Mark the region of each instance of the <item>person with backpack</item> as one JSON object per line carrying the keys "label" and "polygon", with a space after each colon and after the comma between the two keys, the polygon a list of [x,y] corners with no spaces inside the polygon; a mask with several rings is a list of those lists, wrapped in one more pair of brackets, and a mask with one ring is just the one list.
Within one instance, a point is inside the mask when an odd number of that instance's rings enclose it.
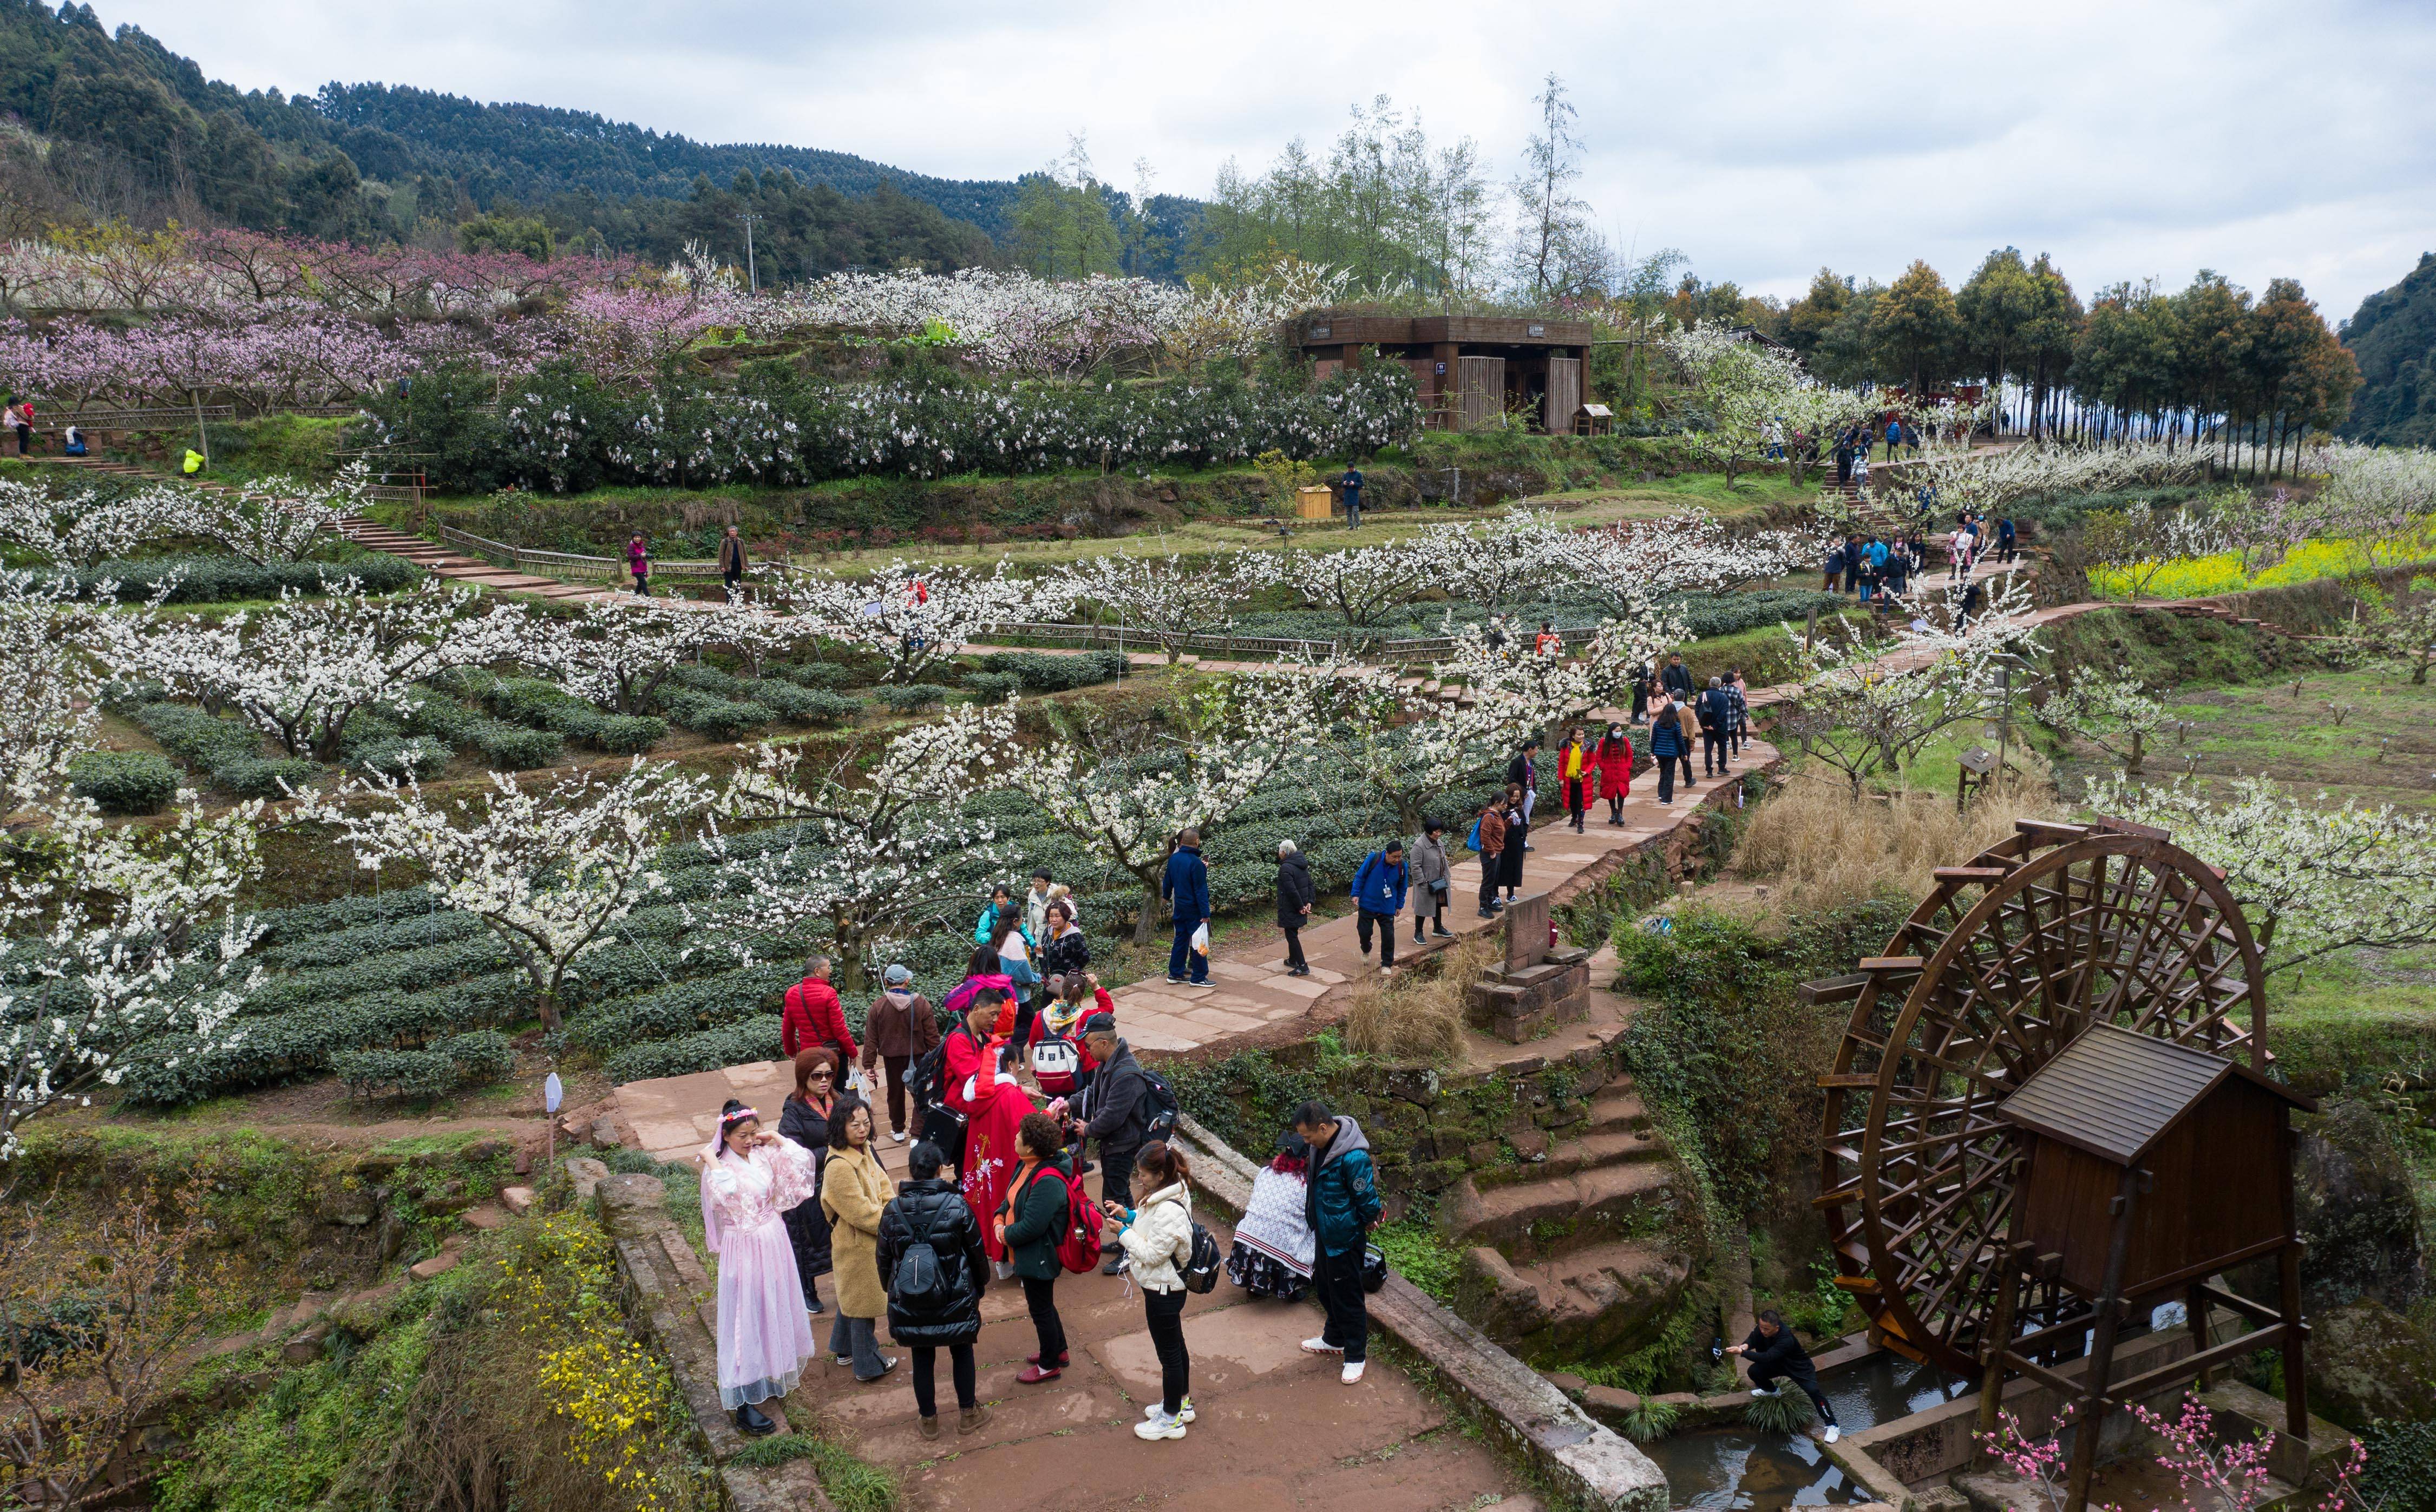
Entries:
{"label": "person with backpack", "polygon": [[994,1231],[1021,1286],[1039,1347],[1017,1380],[1018,1384],[1037,1384],[1056,1379],[1070,1361],[1068,1341],[1056,1305],[1054,1287],[1064,1268],[1056,1249],[1071,1217],[1071,1161],[1066,1153],[1064,1135],[1056,1121],[1044,1112],[1027,1116],[1018,1129],[1015,1144],[1020,1162],[993,1218]]}
{"label": "person with backpack", "polygon": [[772,1433],[775,1425],[757,1404],[793,1390],[805,1364],[817,1353],[782,1212],[809,1196],[817,1179],[811,1155],[778,1136],[762,1131],[757,1111],[732,1097],[723,1104],[714,1137],[702,1154],[700,1190],[706,1250],[720,1259],[716,1323],[717,1370],[722,1406],[733,1412],[739,1432],[754,1437]]}
{"label": "person with backpack", "polygon": [[1343,1357],[1342,1382],[1350,1385],[1362,1380],[1366,1355],[1366,1297],[1362,1280],[1367,1234],[1383,1216],[1367,1139],[1353,1118],[1334,1115],[1324,1103],[1309,1099],[1296,1107],[1291,1121],[1311,1151],[1305,1216],[1315,1235],[1314,1280],[1328,1319],[1321,1334],[1301,1344],[1303,1351]]}
{"label": "person with backpack", "polygon": [[1497,912],[1501,859],[1507,830],[1505,799],[1501,797],[1491,801],[1477,818],[1471,835],[1471,844],[1478,858],[1481,875],[1477,916],[1492,920]]}
{"label": "person with backpack", "polygon": [[1650,749],[1657,764],[1660,806],[1671,807],[1675,789],[1675,764],[1679,757],[1685,759],[1688,771],[1688,740],[1679,705],[1670,700],[1662,704],[1651,721]]}
{"label": "person with backpack", "polygon": [[[1117,1036],[1113,1014],[1095,1012],[1085,1022],[1085,1044],[1099,1064],[1087,1103],[1089,1116],[1082,1130],[1084,1138],[1099,1141],[1102,1198],[1132,1205],[1131,1176],[1139,1153],[1153,1137],[1163,1137],[1165,1130],[1152,1127],[1173,1105],[1161,1109],[1151,1080],[1125,1041]],[[1122,1264],[1122,1253],[1109,1256],[1103,1274],[1116,1275]]]}
{"label": "person with backpack", "polygon": [[977,995],[985,991],[995,991],[1002,995],[999,1000],[1007,1003],[1007,1026],[1011,1033],[1014,983],[1002,969],[1003,963],[995,947],[985,942],[975,946],[967,963],[966,976],[956,988],[951,990],[941,1004],[942,1011],[951,1018],[961,1018],[968,1012]]}
{"label": "person with backpack", "polygon": [[1415,945],[1425,943],[1424,919],[1428,920],[1439,937],[1452,937],[1444,923],[1445,912],[1451,893],[1451,866],[1443,837],[1444,823],[1433,817],[1425,821],[1422,832],[1407,850],[1407,863],[1411,873]]}
{"label": "person with backpack", "polygon": [[1712,777],[1731,774],[1728,740],[1731,717],[1731,703],[1721,677],[1712,676],[1708,688],[1701,696],[1697,716],[1702,734],[1703,775]]}
{"label": "person with backpack", "polygon": [[998,1026],[999,1032],[1020,1040],[1027,1033],[1035,1005],[1035,995],[1043,979],[1034,966],[1032,946],[1025,938],[1018,915],[1012,909],[1001,914],[987,947],[998,954],[1000,972],[1007,978],[1014,996],[1013,1017]]}
{"label": "person with backpack", "polygon": [[881,1216],[877,1260],[887,1298],[889,1330],[895,1342],[911,1348],[913,1383],[922,1437],[939,1437],[935,1391],[935,1361],[940,1347],[948,1349],[954,1389],[960,1409],[959,1436],[976,1433],[991,1419],[991,1409],[978,1403],[974,1344],[981,1328],[981,1300],[988,1273],[983,1240],[983,1228],[952,1183],[941,1178],[942,1152],[927,1141],[917,1141],[908,1156],[908,1177]]}
{"label": "person with backpack", "polygon": [[1282,965],[1286,975],[1303,977],[1311,974],[1299,939],[1300,930],[1307,925],[1317,895],[1308,859],[1300,853],[1295,842],[1286,839],[1278,844],[1279,867],[1276,887],[1276,917],[1285,938],[1287,955]]}
{"label": "person with backpack", "polygon": [[1597,778],[1597,795],[1608,802],[1611,813],[1608,824],[1613,826],[1623,826],[1622,807],[1629,793],[1634,753],[1632,744],[1623,723],[1610,722],[1604,735],[1592,749],[1592,761]]}
{"label": "person with backpack", "polygon": [[815,1183],[806,1198],[782,1213],[793,1251],[807,1312],[814,1316],[826,1312],[818,1295],[817,1277],[832,1271],[832,1231],[817,1199],[819,1168],[827,1154],[828,1121],[837,1105],[836,1069],[830,1051],[817,1047],[800,1051],[793,1059],[795,1089],[783,1103],[778,1133],[813,1156]]}
{"label": "person with backpack", "polygon": [[[912,970],[902,964],[893,964],[883,973],[883,990],[867,1011],[861,1063],[867,1083],[876,1065],[885,1072],[892,1141],[902,1144],[908,1138],[907,1098],[909,1069],[941,1040],[937,1017],[928,999],[913,989]],[[918,1141],[922,1137],[922,1107],[918,1097],[912,1100],[911,1137]]]}
{"label": "person with backpack", "polygon": [[991,899],[979,913],[973,936],[976,945],[992,943],[997,930],[1001,921],[1012,914],[1019,919],[1020,912],[1015,905],[1011,887],[1002,883],[993,887]]}
{"label": "person with backpack", "polygon": [[1114,1013],[1113,999],[1089,972],[1080,972],[1053,980],[1057,990],[1041,1013],[1035,1017],[1027,1049],[1035,1084],[1044,1096],[1070,1099],[1080,1094],[1093,1077],[1098,1064],[1081,1039],[1081,1025],[1091,1012]]}
{"label": "person with backpack", "polygon": [[842,1008],[841,1000],[829,980],[832,963],[826,955],[814,955],[806,962],[804,979],[786,993],[781,1026],[781,1051],[790,1058],[809,1048],[826,1048],[835,1055],[835,1066],[841,1072],[857,1060],[857,1046]]}
{"label": "person with backpack", "polygon": [[1518,785],[1509,784],[1506,796],[1505,839],[1499,860],[1498,880],[1509,904],[1519,897],[1526,854],[1531,848],[1528,842],[1530,827],[1528,792]]}
{"label": "person with backpack", "polygon": [[1125,1257],[1134,1282],[1143,1293],[1146,1325],[1161,1367],[1161,1399],[1134,1429],[1137,1436],[1150,1441],[1182,1438],[1194,1415],[1190,1397],[1190,1360],[1181,1317],[1189,1295],[1183,1272],[1194,1246],[1188,1164],[1183,1155],[1162,1139],[1144,1145],[1136,1167],[1152,1190],[1135,1208],[1109,1200],[1105,1208],[1119,1225],[1114,1239]]}
{"label": "person with backpack", "polygon": [[1374,928],[1380,938],[1381,969],[1383,976],[1393,975],[1398,922],[1403,909],[1409,875],[1401,839],[1390,838],[1382,850],[1371,851],[1358,868],[1349,891],[1357,909],[1357,938],[1363,955],[1369,955]]}
{"label": "person with backpack", "polygon": [[1196,829],[1188,827],[1179,833],[1174,852],[1168,858],[1160,887],[1160,896],[1170,902],[1174,928],[1167,978],[1169,984],[1209,985],[1209,954],[1193,947],[1193,935],[1211,919],[1210,895],[1207,866],[1200,852],[1200,838]]}
{"label": "person with backpack", "polygon": [[828,1119],[829,1155],[822,1166],[820,1201],[832,1228],[831,1252],[837,1281],[837,1312],[827,1347],[837,1364],[852,1365],[858,1382],[878,1382],[896,1366],[898,1359],[879,1355],[876,1340],[877,1321],[886,1312],[887,1292],[879,1277],[877,1256],[879,1223],[896,1189],[872,1150],[873,1122],[868,1105],[850,1094],[839,1099]]}

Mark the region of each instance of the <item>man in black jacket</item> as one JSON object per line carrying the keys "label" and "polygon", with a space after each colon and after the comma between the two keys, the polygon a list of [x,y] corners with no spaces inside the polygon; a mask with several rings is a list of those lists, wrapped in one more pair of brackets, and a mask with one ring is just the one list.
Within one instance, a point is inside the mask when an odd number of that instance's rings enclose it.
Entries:
{"label": "man in black jacket", "polygon": [[1820,1388],[1813,1364],[1801,1345],[1775,1309],[1767,1309],[1758,1314],[1757,1325],[1743,1344],[1728,1347],[1727,1353],[1746,1356],[1753,1398],[1769,1395],[1776,1381],[1787,1378],[1799,1385],[1817,1409],[1825,1427],[1824,1441],[1834,1444],[1840,1434],[1832,1405]]}
{"label": "man in black jacket", "polygon": [[1713,776],[1729,773],[1729,740],[1732,719],[1731,699],[1725,689],[1722,678],[1713,676],[1699,702],[1698,716],[1703,738],[1703,774]]}
{"label": "man in black jacket", "polygon": [[[1129,1208],[1134,1206],[1129,1180],[1144,1138],[1143,1105],[1146,1085],[1144,1073],[1126,1043],[1116,1034],[1113,1015],[1096,1011],[1084,1021],[1084,1041],[1098,1068],[1093,1077],[1088,1104],[1089,1119],[1082,1132],[1085,1138],[1099,1139],[1103,1200],[1113,1200]],[[1102,1274],[1117,1275],[1123,1264],[1123,1250],[1111,1246]]]}
{"label": "man in black jacket", "polygon": [[[1693,718],[1697,719],[1698,690],[1692,673],[1679,653],[1673,653],[1661,674],[1661,686],[1675,703]],[[1687,725],[1679,756],[1682,784],[1688,789],[1695,785],[1692,765],[1692,727]]]}
{"label": "man in black jacket", "polygon": [[[1535,805],[1537,782],[1536,755],[1541,743],[1540,739],[1535,735],[1526,738],[1509,762],[1505,772],[1505,780],[1511,786],[1519,786],[1522,791],[1522,813],[1526,826]],[[1526,843],[1524,848],[1528,850],[1534,848]]]}

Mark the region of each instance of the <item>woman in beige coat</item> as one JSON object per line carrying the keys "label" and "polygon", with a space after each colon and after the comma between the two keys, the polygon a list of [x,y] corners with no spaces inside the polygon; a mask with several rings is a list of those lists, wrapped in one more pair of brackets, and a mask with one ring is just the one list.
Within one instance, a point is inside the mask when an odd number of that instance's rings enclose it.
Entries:
{"label": "woman in beige coat", "polygon": [[878,1382],[899,1363],[896,1357],[881,1358],[876,1343],[877,1321],[886,1313],[887,1298],[878,1267],[878,1239],[882,1214],[895,1194],[894,1184],[881,1168],[871,1147],[873,1121],[868,1104],[851,1095],[840,1098],[828,1120],[829,1156],[824,1167],[819,1199],[832,1225],[831,1255],[837,1282],[837,1315],[828,1346],[837,1364],[852,1364],[859,1382]]}

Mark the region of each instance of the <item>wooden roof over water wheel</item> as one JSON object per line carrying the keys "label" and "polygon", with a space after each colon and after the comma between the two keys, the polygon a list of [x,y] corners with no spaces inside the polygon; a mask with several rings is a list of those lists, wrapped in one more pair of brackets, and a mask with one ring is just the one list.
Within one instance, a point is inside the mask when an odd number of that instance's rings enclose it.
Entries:
{"label": "wooden roof over water wheel", "polygon": [[[2016,1135],[1996,1105],[2094,1023],[2155,1036],[2264,1070],[2264,997],[2258,947],[2222,878],[2159,831],[2102,821],[2090,826],[2029,823],[1965,865],[1937,869],[1935,890],[1857,974],[1807,984],[1812,1001],[1852,1001],[1849,1026],[1825,1088],[1819,1199],[1841,1276],[1891,1348],[1959,1372],[1975,1370],[2020,1180]],[[2016,1317],[2023,1330],[2064,1321],[2081,1304],[2049,1280],[2036,1285]]]}

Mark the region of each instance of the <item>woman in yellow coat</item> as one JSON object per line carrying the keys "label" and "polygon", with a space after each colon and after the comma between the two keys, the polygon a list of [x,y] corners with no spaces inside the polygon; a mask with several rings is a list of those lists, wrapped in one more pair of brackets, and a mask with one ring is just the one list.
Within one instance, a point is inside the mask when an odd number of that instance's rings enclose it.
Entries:
{"label": "woman in yellow coat", "polygon": [[868,1104],[851,1096],[839,1099],[828,1122],[829,1156],[823,1169],[820,1201],[832,1225],[832,1261],[837,1281],[837,1314],[828,1345],[837,1364],[851,1364],[859,1381],[869,1382],[881,1379],[899,1363],[896,1357],[881,1358],[876,1343],[877,1321],[886,1313],[887,1298],[878,1267],[878,1241],[882,1213],[895,1195],[895,1188],[871,1149],[873,1123]]}

